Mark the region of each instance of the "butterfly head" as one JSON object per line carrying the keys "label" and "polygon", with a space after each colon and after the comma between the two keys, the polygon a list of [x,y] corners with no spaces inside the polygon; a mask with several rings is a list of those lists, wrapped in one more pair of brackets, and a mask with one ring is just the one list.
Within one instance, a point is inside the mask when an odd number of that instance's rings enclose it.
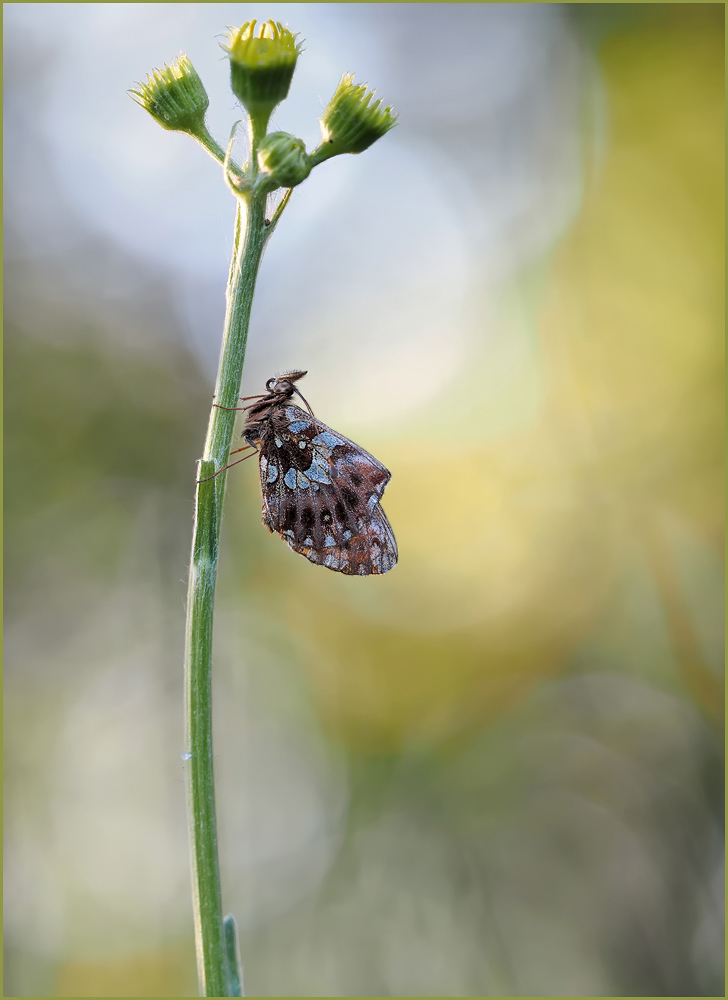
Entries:
{"label": "butterfly head", "polygon": [[291,395],[293,391],[293,384],[305,376],[307,371],[292,371],[270,378],[266,383],[266,388],[268,392],[282,395]]}
{"label": "butterfly head", "polygon": [[283,406],[293,397],[294,393],[300,394],[294,384],[306,375],[307,371],[291,371],[268,379],[266,383],[266,394],[248,408],[248,414],[243,434],[250,444],[259,440],[263,425],[279,407]]}

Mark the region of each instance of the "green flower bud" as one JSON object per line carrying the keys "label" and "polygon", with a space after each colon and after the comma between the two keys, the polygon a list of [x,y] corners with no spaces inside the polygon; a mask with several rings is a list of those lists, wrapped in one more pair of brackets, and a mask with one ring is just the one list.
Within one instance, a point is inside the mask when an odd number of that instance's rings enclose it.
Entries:
{"label": "green flower bud", "polygon": [[257,157],[262,185],[272,190],[278,187],[291,188],[301,183],[310,174],[311,164],[303,141],[286,132],[275,132],[268,135],[263,139],[259,147]]}
{"label": "green flower bud", "polygon": [[186,132],[195,135],[205,131],[204,119],[209,103],[208,96],[200,78],[186,55],[181,54],[177,60],[160,70],[156,69],[147,78],[146,83],[136,83],[137,89],[128,91],[134,101],[150,113],[153,118],[166,129]]}
{"label": "green flower bud", "polygon": [[375,94],[363,84],[356,85],[352,74],[344,74],[320,121],[322,136],[322,143],[311,156],[313,166],[332,156],[344,153],[360,153],[384,135],[396,124],[397,118],[390,107],[381,107],[382,101],[378,99],[372,103]]}
{"label": "green flower bud", "polygon": [[260,25],[258,37],[254,35],[257,21],[253,20],[236,29],[231,28],[226,44],[222,45],[230,60],[232,90],[248,112],[256,127],[264,131],[273,109],[287,96],[301,46],[296,41],[297,37],[279,23],[270,20]]}

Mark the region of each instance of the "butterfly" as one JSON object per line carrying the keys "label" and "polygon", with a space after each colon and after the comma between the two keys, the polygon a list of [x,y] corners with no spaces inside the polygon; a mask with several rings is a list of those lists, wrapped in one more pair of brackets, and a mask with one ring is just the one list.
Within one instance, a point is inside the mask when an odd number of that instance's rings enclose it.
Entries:
{"label": "butterfly", "polygon": [[[314,563],[348,575],[376,575],[388,572],[397,562],[398,555],[395,537],[379,501],[392,475],[377,459],[353,442],[318,420],[295,384],[306,375],[306,371],[295,371],[267,380],[265,393],[248,407],[243,433],[248,446],[258,451],[262,494],[262,520],[269,530],[280,534],[290,547]],[[292,403],[294,393],[301,397],[307,411]]]}

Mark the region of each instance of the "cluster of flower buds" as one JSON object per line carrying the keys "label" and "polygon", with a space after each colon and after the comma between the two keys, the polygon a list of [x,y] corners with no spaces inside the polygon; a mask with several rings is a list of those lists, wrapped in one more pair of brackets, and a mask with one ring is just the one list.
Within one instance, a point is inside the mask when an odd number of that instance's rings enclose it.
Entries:
{"label": "cluster of flower buds", "polygon": [[[344,74],[321,119],[322,142],[308,155],[303,141],[286,132],[266,133],[271,114],[287,96],[301,47],[296,35],[279,23],[270,20],[261,24],[256,32],[257,21],[253,20],[230,30],[222,47],[229,58],[232,91],[248,112],[256,153],[251,185],[255,191],[272,191],[279,187],[292,188],[305,180],[313,167],[335,155],[360,153],[388,132],[396,123],[396,115],[363,84],[355,84],[352,74]],[[189,59],[183,55],[169,67],[156,71],[130,94],[165,128],[188,132],[200,139],[205,133],[204,118],[208,103],[207,94]]]}

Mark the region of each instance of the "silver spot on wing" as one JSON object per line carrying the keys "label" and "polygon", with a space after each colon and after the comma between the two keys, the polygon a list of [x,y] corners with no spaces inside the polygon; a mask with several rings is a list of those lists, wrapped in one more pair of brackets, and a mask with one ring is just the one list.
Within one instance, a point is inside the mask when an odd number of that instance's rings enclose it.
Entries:
{"label": "silver spot on wing", "polygon": [[325,484],[330,484],[330,478],[328,477],[325,465],[320,462],[318,453],[315,453],[312,463],[306,474],[308,479]]}
{"label": "silver spot on wing", "polygon": [[342,443],[341,439],[328,431],[323,431],[313,439],[314,444],[320,444],[327,448],[332,449]]}
{"label": "silver spot on wing", "polygon": [[297,474],[295,469],[291,468],[287,472],[284,478],[284,482],[287,487],[292,490],[296,490],[296,480]]}

